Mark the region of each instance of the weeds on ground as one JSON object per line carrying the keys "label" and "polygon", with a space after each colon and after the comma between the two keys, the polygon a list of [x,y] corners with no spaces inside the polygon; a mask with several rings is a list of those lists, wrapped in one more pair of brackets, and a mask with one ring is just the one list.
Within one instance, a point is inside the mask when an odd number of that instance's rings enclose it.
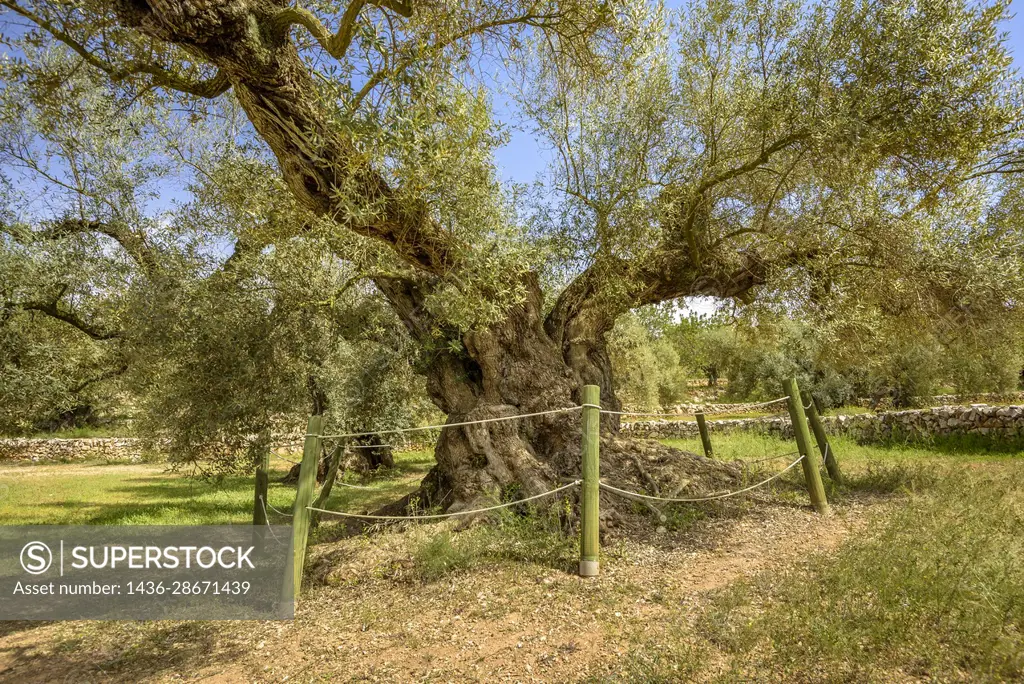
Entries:
{"label": "weeds on ground", "polygon": [[680,628],[672,628],[656,643],[645,642],[633,645],[619,662],[617,671],[606,676],[591,678],[585,681],[603,684],[609,684],[619,682],[641,682],[649,684],[689,681],[696,679],[707,664],[707,654],[706,650],[692,644]]}
{"label": "weeds on ground", "polygon": [[506,509],[499,511],[495,521],[476,525],[462,531],[446,530],[414,542],[413,553],[415,575],[422,581],[435,581],[453,572],[464,571],[484,564],[510,561],[544,565],[549,567],[570,570],[578,559],[578,536],[566,527],[563,520],[564,511],[557,509],[539,509],[530,507],[525,513]]}
{"label": "weeds on ground", "polygon": [[711,642],[732,655],[733,677],[751,670],[803,680],[833,680],[852,681],[890,677],[1012,680],[1024,677],[1024,504],[1024,475],[1005,469],[969,473],[948,469],[926,494],[913,496],[873,535],[845,547],[834,559],[818,558],[802,570],[782,576],[763,575],[719,594],[699,627]]}
{"label": "weeds on ground", "polygon": [[824,472],[822,478],[826,488],[826,494],[830,501],[841,501],[848,496],[855,493],[882,494],[906,494],[919,493],[932,488],[937,485],[940,478],[939,470],[931,464],[924,463],[900,462],[895,463],[877,460],[870,460],[854,468],[849,468],[843,472],[843,486],[837,486]]}

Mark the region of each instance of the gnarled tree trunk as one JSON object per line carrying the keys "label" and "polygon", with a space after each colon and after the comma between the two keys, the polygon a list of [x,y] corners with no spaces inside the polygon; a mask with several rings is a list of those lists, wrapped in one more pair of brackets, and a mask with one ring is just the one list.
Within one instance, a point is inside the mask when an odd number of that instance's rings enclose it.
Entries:
{"label": "gnarled tree trunk", "polygon": [[[578,407],[583,384],[599,384],[604,408],[619,409],[605,338],[615,317],[575,316],[564,326],[542,310],[543,296],[536,278],[529,274],[526,278],[528,295],[523,303],[511,309],[504,321],[487,329],[461,334],[464,353],[440,352],[430,360],[427,371],[430,396],[452,424]],[[434,450],[437,464],[414,497],[422,503],[455,511],[479,505],[484,498],[513,490],[525,495],[539,494],[580,475],[580,410],[570,410],[541,416],[443,429]],[[736,476],[732,469],[699,456],[644,440],[619,438],[619,416],[605,415],[602,419],[602,471],[624,482],[638,483],[647,488],[679,489],[684,480],[713,487]],[[407,283],[383,280],[380,285],[413,334],[426,329],[421,290]]]}

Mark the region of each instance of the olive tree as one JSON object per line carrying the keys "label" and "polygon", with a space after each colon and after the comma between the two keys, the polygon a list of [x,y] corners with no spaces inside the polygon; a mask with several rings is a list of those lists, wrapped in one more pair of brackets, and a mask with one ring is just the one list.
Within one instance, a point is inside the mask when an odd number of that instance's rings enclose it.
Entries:
{"label": "olive tree", "polygon": [[[581,384],[600,384],[605,406],[618,407],[606,336],[624,311],[692,295],[751,299],[773,290],[798,291],[834,272],[919,251],[915,237],[934,210],[974,174],[997,170],[986,164],[1008,139],[1019,113],[1007,55],[997,31],[1007,5],[945,0],[876,3],[859,0],[816,2],[697,2],[673,16],[645,3],[527,0],[420,3],[391,0],[293,7],[276,0],[85,1],[72,7],[49,0],[0,0],[1,4],[32,25],[31,36],[64,42],[83,64],[125,90],[195,106],[200,121],[210,99],[232,97],[272,156],[277,173],[306,222],[294,222],[273,236],[274,243],[302,236],[311,221],[331,232],[332,250],[371,278],[421,351],[430,399],[454,423],[578,405]],[[420,500],[464,508],[486,493],[511,485],[536,494],[577,469],[577,422],[572,413],[442,431],[436,449],[437,466]],[[508,62],[526,70],[537,89],[524,89],[523,110],[550,139],[560,160],[553,183],[564,199],[537,240],[494,175],[491,152],[503,139],[474,76],[480,68]],[[700,460],[667,450],[679,473],[705,468]]]}

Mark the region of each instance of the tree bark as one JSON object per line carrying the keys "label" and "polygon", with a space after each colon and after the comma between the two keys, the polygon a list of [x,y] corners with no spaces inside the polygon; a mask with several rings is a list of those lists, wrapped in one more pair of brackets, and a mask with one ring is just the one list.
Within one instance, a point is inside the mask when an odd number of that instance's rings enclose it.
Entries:
{"label": "tree bark", "polygon": [[268,446],[261,454],[256,466],[255,479],[253,525],[260,526],[268,524],[268,501],[270,458],[270,450]]}
{"label": "tree bark", "polygon": [[[426,371],[430,396],[452,424],[578,407],[583,384],[599,384],[604,408],[619,409],[606,338],[616,315],[567,315],[560,319],[543,315],[543,295],[537,278],[529,273],[525,278],[527,297],[523,303],[511,309],[502,323],[458,336],[464,352],[456,355],[448,347],[432,356]],[[542,416],[443,429],[434,450],[437,464],[416,494],[387,509],[391,512],[401,511],[412,497],[424,505],[455,511],[476,507],[496,493],[515,491],[525,495],[539,494],[580,475],[580,411],[572,410]],[[602,472],[622,483],[636,482],[647,488],[651,472],[658,473],[666,489],[681,487],[684,480],[713,487],[737,476],[730,467],[649,441],[619,438],[619,416],[602,417]],[[422,303],[426,290],[419,284],[383,280],[379,284],[413,335],[430,329]]]}

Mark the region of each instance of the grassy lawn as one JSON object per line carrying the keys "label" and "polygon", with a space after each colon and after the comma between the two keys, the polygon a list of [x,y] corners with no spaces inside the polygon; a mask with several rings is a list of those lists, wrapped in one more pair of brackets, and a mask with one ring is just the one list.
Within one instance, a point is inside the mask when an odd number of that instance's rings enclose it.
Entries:
{"label": "grassy lawn", "polygon": [[[744,412],[718,413],[707,415],[707,421],[760,418],[773,417],[788,417],[784,403],[774,411],[754,410]],[[845,406],[839,408],[829,409],[823,414],[828,416],[839,415],[851,415],[869,413],[870,409],[858,406]],[[696,417],[691,414],[681,414],[677,416],[663,416],[667,420],[680,420],[686,422],[696,422]],[[645,420],[642,416],[636,420]]]}
{"label": "grassy lawn", "polygon": [[[862,445],[839,437],[833,444],[850,484],[828,490],[834,513],[824,518],[809,511],[796,469],[771,494],[734,502],[669,507],[669,519],[686,518],[688,525],[657,532],[654,519],[611,533],[603,543],[601,577],[585,581],[575,576],[576,540],[551,512],[524,517],[505,513],[492,525],[418,524],[314,545],[307,594],[294,623],[59,623],[0,629],[0,674],[6,666],[18,681],[61,681],[84,672],[93,680],[166,681],[185,675],[248,681],[440,681],[551,680],[604,682],[705,681],[1015,681],[1024,673],[1024,449],[965,440],[934,445]],[[251,515],[250,478],[197,483],[153,465],[77,465],[0,467],[0,514],[9,523],[247,523]],[[359,488],[337,487],[328,507],[362,511],[410,492],[433,463],[430,451],[400,454],[396,470]],[[713,435],[717,458],[755,460],[783,454],[765,467],[773,472],[792,460],[793,442],[754,434]],[[294,489],[274,483],[270,503],[284,511],[290,504]],[[672,445],[699,452],[700,440],[670,440]]]}
{"label": "grassy lawn", "polygon": [[945,468],[930,490],[913,496],[869,533],[846,544],[836,555],[816,555],[781,581],[777,573],[763,573],[735,584],[716,594],[700,625],[709,648],[725,652],[730,663],[728,679],[749,671],[803,681],[959,680],[1018,681],[1024,674],[1024,472],[1019,467],[992,466],[985,470]]}
{"label": "grassy lawn", "polygon": [[[830,442],[841,466],[850,466],[857,472],[878,465],[907,465],[918,464],[1003,462],[1024,459],[1024,444],[1018,443],[1001,444],[971,439],[951,439],[931,444],[898,443],[890,444],[861,444],[847,437],[831,437]],[[797,450],[794,440],[784,440],[778,437],[747,432],[739,432],[722,435],[711,434],[711,440],[715,458],[722,460],[757,460],[777,455],[789,455]],[[700,438],[662,440],[665,444],[697,453],[702,453]]]}
{"label": "grassy lawn", "polygon": [[[213,481],[196,480],[168,470],[165,465],[153,464],[130,465],[98,463],[0,466],[0,518],[6,525],[29,524],[84,524],[131,525],[176,524],[186,525],[247,524],[252,520],[253,482],[251,477],[229,476]],[[397,454],[395,470],[356,489],[339,484],[334,489],[327,507],[348,510],[371,508],[413,491],[434,460],[430,450]],[[277,482],[288,472],[289,463],[274,458],[268,500],[273,507],[289,513],[294,499],[295,487]],[[287,518],[270,511],[271,522],[287,523]]]}

